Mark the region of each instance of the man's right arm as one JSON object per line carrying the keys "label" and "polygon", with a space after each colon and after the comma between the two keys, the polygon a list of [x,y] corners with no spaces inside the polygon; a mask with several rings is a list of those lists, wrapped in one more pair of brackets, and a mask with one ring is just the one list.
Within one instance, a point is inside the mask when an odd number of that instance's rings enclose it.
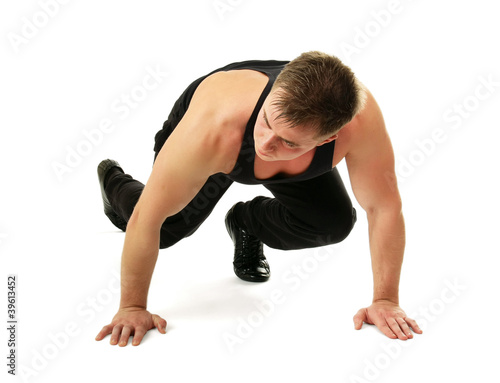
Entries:
{"label": "man's right arm", "polygon": [[165,333],[166,320],[147,312],[147,299],[149,287],[158,255],[161,227],[166,218],[179,212],[195,197],[210,175],[227,170],[228,158],[233,156],[224,148],[230,148],[228,135],[214,134],[214,129],[210,129],[210,125],[221,123],[209,109],[206,100],[201,96],[198,101],[194,96],[188,111],[164,145],[157,157],[150,177],[127,225],[125,240],[122,256],[121,275],[121,294],[120,307],[111,324],[104,327],[95,339],[100,340],[111,333],[111,344],[126,345],[130,335],[134,334],[133,345],[138,345],[147,331],[155,327],[161,332]]}

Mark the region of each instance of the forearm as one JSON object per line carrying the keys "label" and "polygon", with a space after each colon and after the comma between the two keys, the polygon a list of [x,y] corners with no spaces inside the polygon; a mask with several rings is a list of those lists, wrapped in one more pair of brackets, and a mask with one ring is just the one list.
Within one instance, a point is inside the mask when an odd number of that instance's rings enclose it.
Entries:
{"label": "forearm", "polygon": [[128,222],[122,257],[121,272],[121,295],[120,308],[131,307],[139,307],[146,308],[148,292],[152,276],[158,255],[159,247],[159,230],[152,230],[139,222],[133,218]]}
{"label": "forearm", "polygon": [[387,209],[376,212],[368,213],[370,248],[372,263],[374,290],[373,297],[373,301],[382,300],[388,300],[399,305],[399,283],[405,245],[405,228],[403,215],[400,209]]}

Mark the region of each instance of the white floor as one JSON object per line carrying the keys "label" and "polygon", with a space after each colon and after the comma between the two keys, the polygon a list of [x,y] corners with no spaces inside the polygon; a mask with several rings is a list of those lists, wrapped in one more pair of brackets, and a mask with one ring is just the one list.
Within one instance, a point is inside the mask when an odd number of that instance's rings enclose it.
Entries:
{"label": "white floor", "polygon": [[[45,0],[0,6],[0,19],[4,32],[0,70],[1,124],[0,259],[3,295],[7,295],[7,274],[17,274],[17,375],[9,380],[29,382],[100,382],[126,379],[190,382],[209,379],[224,382],[388,382],[498,381],[499,336],[495,329],[500,312],[498,305],[499,234],[498,169],[500,58],[497,47],[500,30],[490,1],[391,1],[327,2],[201,1],[166,3],[150,0],[132,4],[116,1],[67,2]],[[270,282],[255,285],[238,280],[232,272],[232,245],[224,229],[223,217],[232,204],[267,192],[264,188],[233,185],[199,232],[170,249],[161,251],[150,291],[149,308],[168,320],[167,335],[149,331],[140,347],[121,348],[93,340],[102,326],[110,322],[118,306],[120,256],[124,237],[103,216],[95,166],[104,158],[115,158],[136,178],[146,181],[151,168],[153,138],[180,92],[192,79],[228,62],[249,59],[290,59],[312,48],[336,54],[351,66],[380,102],[393,143],[407,227],[407,245],[400,289],[401,306],[420,323],[425,333],[405,342],[388,340],[372,325],[355,332],[351,317],[371,300],[371,273],[366,219],[357,202],[359,221],[349,238],[338,246],[289,252],[265,249],[273,271]],[[2,355],[7,356],[8,331],[3,331]],[[349,182],[344,162],[339,167],[348,188]],[[6,376],[8,368],[4,360],[0,374]]]}

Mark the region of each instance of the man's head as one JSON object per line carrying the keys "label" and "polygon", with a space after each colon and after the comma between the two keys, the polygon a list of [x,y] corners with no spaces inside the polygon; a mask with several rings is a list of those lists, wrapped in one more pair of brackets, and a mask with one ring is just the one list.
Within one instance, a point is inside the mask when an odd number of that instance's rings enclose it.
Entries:
{"label": "man's head", "polygon": [[[334,140],[341,128],[351,121],[354,117],[364,106],[366,95],[363,85],[356,78],[350,68],[343,64],[338,58],[319,52],[308,52],[301,55],[286,65],[282,72],[278,76],[261,110],[255,132],[255,140],[262,154],[268,154],[267,160],[278,159],[292,159],[317,146]],[[280,140],[284,150],[273,155],[271,148],[281,149]],[[262,129],[271,129],[273,133],[265,131]],[[297,127],[301,129],[287,129]]]}

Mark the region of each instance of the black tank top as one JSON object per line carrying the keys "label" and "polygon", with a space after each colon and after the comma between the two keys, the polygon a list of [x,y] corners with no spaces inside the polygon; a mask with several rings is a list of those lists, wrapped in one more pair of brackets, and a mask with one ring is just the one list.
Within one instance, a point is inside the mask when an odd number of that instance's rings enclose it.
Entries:
{"label": "black tank top", "polygon": [[163,127],[155,136],[155,152],[158,153],[166,140],[185,114],[194,93],[199,84],[207,77],[215,72],[243,69],[248,69],[258,71],[267,75],[269,80],[259,99],[247,124],[236,165],[227,177],[236,182],[244,184],[267,184],[302,181],[316,177],[332,170],[332,164],[335,141],[317,147],[314,156],[307,170],[299,175],[291,176],[283,176],[279,174],[269,179],[256,179],[254,172],[255,149],[253,136],[254,126],[259,112],[277,76],[288,62],[271,60],[266,61],[253,60],[229,64],[210,73],[192,82],[175,103],[169,116]]}

